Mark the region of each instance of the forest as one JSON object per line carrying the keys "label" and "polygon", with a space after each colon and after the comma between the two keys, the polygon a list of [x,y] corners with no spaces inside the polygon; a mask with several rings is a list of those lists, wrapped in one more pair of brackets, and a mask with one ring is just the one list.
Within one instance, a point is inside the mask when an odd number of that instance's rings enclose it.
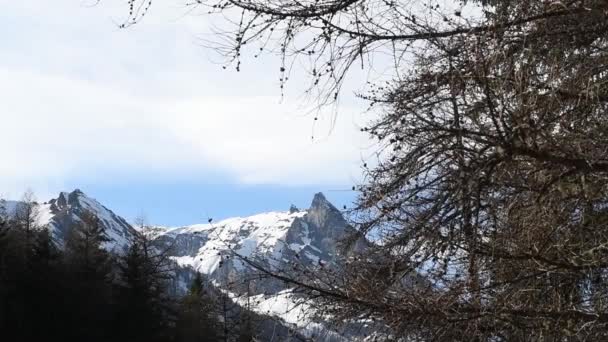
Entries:
{"label": "forest", "polygon": [[246,331],[236,331],[221,322],[221,295],[210,289],[208,284],[200,274],[194,277],[186,295],[178,297],[170,293],[169,288],[174,275],[173,266],[163,254],[151,247],[145,235],[139,235],[126,251],[117,255],[106,251],[102,246],[108,239],[98,218],[93,213],[85,213],[83,221],[72,227],[60,247],[52,237],[48,228],[36,225],[36,203],[24,201],[19,204],[14,215],[0,215],[0,332],[4,341],[220,341],[229,340],[250,341]]}

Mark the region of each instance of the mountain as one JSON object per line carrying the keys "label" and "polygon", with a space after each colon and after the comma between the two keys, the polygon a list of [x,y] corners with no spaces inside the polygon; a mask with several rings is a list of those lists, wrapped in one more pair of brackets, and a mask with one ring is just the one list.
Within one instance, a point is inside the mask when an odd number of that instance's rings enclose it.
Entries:
{"label": "mountain", "polygon": [[[282,323],[278,328],[267,320],[263,322],[270,332],[283,331],[286,335],[289,329],[303,330],[304,337],[326,330],[319,322],[314,322],[306,316],[305,306],[298,305],[299,299],[285,284],[272,278],[244,282],[255,270],[242,260],[262,260],[271,266],[300,265],[313,269],[317,267],[335,267],[341,250],[338,243],[353,231],[339,210],[328,201],[322,193],[314,195],[310,208],[301,210],[292,206],[288,211],[263,213],[247,217],[235,217],[216,222],[171,228],[157,227],[144,228],[141,232],[151,238],[157,249],[166,250],[177,265],[176,280],[172,287],[175,294],[184,294],[197,271],[205,274],[220,291],[230,296],[235,303],[251,309],[261,315],[278,317]],[[37,219],[39,224],[48,226],[55,241],[61,246],[70,227],[79,222],[87,211],[96,215],[104,227],[110,240],[103,247],[114,253],[122,253],[138,231],[125,220],[78,189],[70,193],[62,192],[56,199],[37,205]],[[14,214],[19,210],[20,202],[5,202],[6,212]],[[350,248],[360,250],[367,246],[365,239],[360,239]],[[324,340],[342,340],[338,337],[328,338]],[[241,300],[245,293],[250,300]]]}
{"label": "mountain", "polygon": [[[161,249],[172,247],[172,255],[178,264],[204,274],[218,283],[235,282],[249,269],[248,265],[239,258],[229,257],[235,253],[244,258],[263,260],[273,264],[294,262],[305,265],[319,265],[333,262],[339,253],[338,242],[352,230],[340,212],[320,192],[314,196],[310,208],[302,210],[292,207],[289,211],[264,213],[247,217],[230,218],[216,223],[208,223],[168,229],[154,228],[148,231]],[[270,288],[266,286],[254,292],[259,293],[272,291],[276,292],[277,288]],[[364,246],[362,241],[357,248]]]}
{"label": "mountain", "polygon": [[[284,283],[273,278],[258,278],[259,272],[243,260],[264,262],[267,267],[276,269],[296,267],[314,269],[325,267],[339,267],[340,241],[354,232],[339,210],[329,202],[321,192],[314,196],[310,208],[301,210],[292,206],[289,211],[264,213],[247,217],[237,217],[220,221],[173,228],[147,228],[147,234],[153,238],[159,249],[171,251],[172,257],[186,272],[179,275],[178,292],[184,291],[194,271],[203,273],[219,288],[228,293],[235,301],[243,306],[253,302],[252,309],[261,314],[277,317],[288,327],[308,337],[324,333],[324,338],[315,340],[335,341],[352,340],[346,339],[324,327],[322,322],[315,322],[310,316],[306,305],[302,305],[302,298],[290,290]],[[351,246],[350,250],[360,250],[366,248],[368,242],[364,239],[360,239]]]}
{"label": "mountain", "polygon": [[[61,246],[70,228],[82,221],[83,215],[87,212],[92,213],[99,219],[100,223],[105,229],[109,241],[105,243],[104,248],[111,252],[119,253],[129,246],[130,242],[136,231],[127,221],[110,210],[94,199],[86,196],[81,190],[77,189],[69,193],[67,192],[61,192],[57,198],[41,204],[36,204],[34,209],[37,225],[42,226],[47,226],[51,232],[54,241]],[[3,205],[8,215],[16,215],[24,203],[16,201],[5,201]]]}

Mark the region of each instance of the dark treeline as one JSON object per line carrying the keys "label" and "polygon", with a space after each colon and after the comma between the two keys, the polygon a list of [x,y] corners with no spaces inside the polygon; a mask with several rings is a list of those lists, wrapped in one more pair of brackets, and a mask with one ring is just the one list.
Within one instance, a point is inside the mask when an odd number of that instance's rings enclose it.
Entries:
{"label": "dark treeline", "polygon": [[144,236],[137,236],[127,251],[119,255],[110,254],[102,248],[107,239],[103,227],[94,215],[85,215],[79,224],[73,226],[64,241],[56,243],[47,228],[36,226],[35,203],[24,202],[18,206],[13,216],[0,215],[0,341],[30,341],[37,340],[66,341],[147,341],[209,341],[224,340],[224,334],[212,291],[207,289],[200,275],[195,278],[188,294],[180,298],[169,295],[168,286],[173,276],[171,265],[165,258],[151,247]]}

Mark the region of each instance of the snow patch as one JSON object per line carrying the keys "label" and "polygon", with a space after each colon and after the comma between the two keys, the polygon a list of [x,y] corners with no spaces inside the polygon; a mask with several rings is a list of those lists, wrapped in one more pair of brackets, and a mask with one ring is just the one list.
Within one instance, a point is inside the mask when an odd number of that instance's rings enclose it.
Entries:
{"label": "snow patch", "polygon": [[231,293],[231,297],[240,305],[246,307],[248,300],[252,310],[261,314],[280,318],[287,323],[294,325],[300,328],[306,328],[312,321],[310,314],[310,306],[302,299],[293,294],[291,288],[280,292],[274,295],[258,295],[249,297],[237,296]]}
{"label": "snow patch", "polygon": [[[184,227],[171,228],[161,232],[155,232],[157,238],[163,236],[174,238],[182,234],[191,234],[195,233],[204,234],[207,240],[194,257],[182,257],[174,259],[180,263],[193,267],[197,271],[207,274],[215,272],[218,268],[223,256],[229,255],[232,250],[244,257],[252,257],[258,255],[278,257],[283,246],[286,235],[294,220],[306,216],[306,211],[298,212],[270,212],[247,217],[239,217],[223,220],[217,223],[198,224]],[[240,270],[244,267],[241,261],[236,260],[234,265]]]}

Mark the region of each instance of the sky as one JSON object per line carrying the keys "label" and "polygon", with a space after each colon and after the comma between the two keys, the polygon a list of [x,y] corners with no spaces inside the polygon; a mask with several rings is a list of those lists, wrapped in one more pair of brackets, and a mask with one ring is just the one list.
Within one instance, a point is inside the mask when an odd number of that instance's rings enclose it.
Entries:
{"label": "sky", "polygon": [[263,211],[288,209],[290,204],[307,208],[315,192],[322,192],[337,206],[349,205],[356,195],[350,188],[361,181],[361,163],[373,156],[373,145],[359,130],[366,121],[365,105],[352,95],[358,82],[349,80],[338,110],[322,109],[317,122],[310,110],[314,104],[303,100],[303,79],[295,77],[288,85],[285,97],[281,97],[279,85],[279,65],[273,56],[244,61],[240,72],[223,69],[219,56],[200,42],[210,38],[214,20],[184,8],[185,0],[156,1],[142,22],[127,29],[118,29],[126,13],[126,1],[104,0],[93,6],[95,1],[72,0],[28,1],[0,0],[0,144],[4,146],[0,167],[0,196],[14,200],[30,188],[41,202],[56,197],[59,192],[78,188],[128,220],[143,213],[152,224],[172,226],[203,222],[209,217],[220,218],[248,215]]}

